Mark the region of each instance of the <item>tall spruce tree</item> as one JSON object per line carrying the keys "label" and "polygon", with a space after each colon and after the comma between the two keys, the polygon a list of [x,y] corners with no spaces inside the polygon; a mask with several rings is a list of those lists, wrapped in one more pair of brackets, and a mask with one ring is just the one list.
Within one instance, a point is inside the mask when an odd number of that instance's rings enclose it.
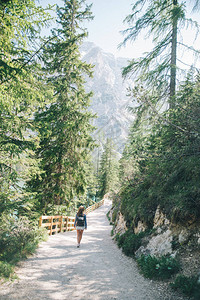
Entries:
{"label": "tall spruce tree", "polygon": [[116,192],[118,188],[118,162],[116,157],[116,153],[114,149],[114,145],[112,140],[108,138],[107,139],[106,144],[105,144],[103,152],[100,159],[99,178],[98,177],[99,185],[99,196],[102,197],[106,194],[110,192]]}
{"label": "tall spruce tree", "polygon": [[[147,122],[146,114],[141,116],[137,115],[137,118],[132,126],[126,149],[121,160],[121,177],[122,185],[120,191],[120,196],[122,211],[128,219],[134,219],[138,223],[138,218],[152,225],[152,221],[154,217],[158,205],[168,213],[168,217],[175,222],[182,222],[182,224],[187,220],[200,218],[199,209],[200,205],[199,174],[200,158],[200,133],[199,120],[198,116],[200,112],[200,99],[199,94],[200,82],[199,75],[196,79],[191,72],[177,93],[176,97],[177,109],[162,113],[169,114],[169,119],[176,127],[167,123],[164,118],[160,124],[153,124],[149,130],[144,130],[144,118]],[[177,129],[182,127],[184,131]]]}
{"label": "tall spruce tree", "polygon": [[[200,52],[191,47],[185,45],[178,39],[178,35],[183,27],[184,24],[189,25],[194,25],[198,31],[199,25],[190,19],[187,19],[185,14],[186,10],[184,1],[172,0],[148,0],[150,1],[143,0],[139,0],[132,6],[132,13],[124,20],[131,26],[123,32],[126,36],[122,44],[125,45],[127,41],[134,41],[139,36],[142,31],[146,30],[148,36],[152,36],[155,45],[152,50],[148,52],[142,57],[138,59],[134,59],[129,62],[128,66],[124,68],[123,73],[124,77],[131,74],[137,75],[137,80],[141,81],[145,85],[158,88],[162,88],[165,94],[168,91],[170,107],[174,108],[174,96],[176,91],[177,75],[177,59],[181,60],[177,56],[177,49],[181,47],[189,49],[198,54]],[[197,1],[195,6],[197,7],[198,1]]]}
{"label": "tall spruce tree", "polygon": [[92,93],[86,93],[84,86],[84,75],[91,76],[91,66],[81,60],[79,48],[83,40],[87,35],[86,29],[81,27],[82,23],[92,18],[91,11],[91,6],[86,5],[84,0],[64,0],[64,7],[57,7],[57,17],[58,29],[52,30],[53,38],[44,51],[45,69],[48,77],[48,81],[54,89],[54,101],[44,109],[40,109],[37,114],[35,120],[38,126],[41,138],[40,147],[37,154],[41,162],[40,166],[43,173],[40,177],[38,176],[31,181],[32,190],[36,191],[39,201],[39,206],[45,210],[49,203],[58,205],[61,204],[67,204],[76,196],[85,192],[86,182],[85,163],[93,146],[93,140],[90,135],[93,129],[91,125],[91,119],[93,116],[88,110],[90,99]]}
{"label": "tall spruce tree", "polygon": [[15,0],[11,1],[1,1],[0,6],[0,150],[0,214],[15,210],[19,213],[29,207],[26,191],[23,189],[25,181],[29,179],[30,173],[36,172],[37,166],[37,162],[32,156],[38,140],[33,133],[35,130],[33,122],[33,113],[37,106],[44,101],[46,90],[40,79],[40,67],[33,58],[33,54],[37,45],[36,40],[39,36],[41,27],[45,25],[50,16],[45,11],[42,7],[36,5],[35,1],[31,0]]}

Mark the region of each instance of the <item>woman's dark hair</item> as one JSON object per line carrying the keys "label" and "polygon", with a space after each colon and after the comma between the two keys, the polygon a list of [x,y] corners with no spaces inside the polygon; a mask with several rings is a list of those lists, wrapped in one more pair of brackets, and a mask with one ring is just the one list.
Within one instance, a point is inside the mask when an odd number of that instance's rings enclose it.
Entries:
{"label": "woman's dark hair", "polygon": [[82,215],[84,211],[84,207],[82,206],[80,206],[77,213],[78,216]]}

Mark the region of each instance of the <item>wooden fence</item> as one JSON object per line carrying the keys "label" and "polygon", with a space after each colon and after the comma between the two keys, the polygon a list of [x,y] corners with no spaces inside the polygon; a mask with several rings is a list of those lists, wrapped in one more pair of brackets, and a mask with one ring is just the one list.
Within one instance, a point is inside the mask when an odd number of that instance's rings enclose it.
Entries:
{"label": "wooden fence", "polygon": [[96,203],[91,206],[90,205],[87,209],[86,207],[85,213],[86,215],[91,212],[93,211],[104,204],[104,199],[102,199],[102,200]]}
{"label": "wooden fence", "polygon": [[[47,228],[49,235],[55,234],[61,232],[70,231],[75,229],[74,226],[75,217],[69,216],[41,216],[39,219],[39,227],[43,227]],[[86,207],[85,214],[87,214],[91,212],[104,204],[104,199],[100,201],[87,208]]]}

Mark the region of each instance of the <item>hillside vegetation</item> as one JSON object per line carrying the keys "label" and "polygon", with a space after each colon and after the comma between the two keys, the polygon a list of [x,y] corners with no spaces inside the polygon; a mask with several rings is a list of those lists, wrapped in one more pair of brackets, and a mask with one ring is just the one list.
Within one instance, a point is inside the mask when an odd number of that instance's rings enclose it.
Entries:
{"label": "hillside vegetation", "polygon": [[[200,82],[199,71],[194,65],[186,71],[180,69],[180,62],[182,58],[179,51],[181,47],[189,49],[199,58],[199,51],[190,47],[182,39],[180,34],[184,24],[187,24],[186,7],[181,1],[148,1],[143,8],[143,1],[137,1],[133,6],[130,14],[125,20],[129,27],[124,31],[125,37],[123,44],[139,37],[144,28],[152,38],[154,46],[150,52],[146,52],[143,57],[131,60],[123,72],[124,77],[135,76],[135,86],[129,88],[129,95],[137,105],[132,111],[135,119],[131,127],[129,136],[119,163],[119,181],[113,194],[113,207],[111,213],[111,221],[114,226],[112,233],[118,245],[126,255],[136,258],[141,271],[145,277],[159,279],[174,278],[172,286],[195,299],[199,299],[199,270],[200,266],[198,262],[199,253],[200,194],[200,128],[199,124],[200,108]],[[162,224],[156,225],[155,216],[159,210]],[[198,31],[199,25],[194,21],[194,26]],[[179,274],[175,280],[174,275],[178,272]],[[107,188],[106,193],[111,192]]]}
{"label": "hillside vegetation", "polygon": [[[0,1],[0,183],[0,216],[1,220],[0,247],[0,273],[9,278],[17,261],[33,252],[40,240],[45,236],[44,232],[38,229],[38,217],[43,214],[74,214],[79,204],[87,205],[109,193],[114,195],[112,221],[116,225],[120,216],[125,221],[126,233],[116,235],[116,240],[126,254],[135,256],[140,247],[148,243],[150,237],[155,237],[154,217],[158,207],[171,224],[187,228],[188,223],[198,225],[200,221],[200,130],[199,122],[200,110],[200,79],[198,67],[200,51],[183,40],[181,33],[184,26],[199,37],[199,23],[187,18],[188,8],[186,1],[176,0],[140,0],[131,5],[130,13],[125,20],[128,27],[124,32],[124,46],[129,41],[134,42],[145,29],[145,36],[151,37],[153,48],[141,57],[129,60],[121,75],[133,85],[127,91],[129,98],[125,99],[125,90],[117,91],[115,97],[109,93],[114,93],[107,81],[111,81],[114,86],[122,86],[119,70],[125,63],[123,59],[119,59],[115,68],[115,60],[111,57],[107,60],[117,72],[114,80],[113,70],[108,72],[102,60],[104,56],[97,48],[93,49],[100,59],[94,71],[104,75],[97,77],[98,85],[96,98],[85,81],[92,76],[94,61],[82,59],[80,48],[87,35],[84,22],[93,19],[90,6],[83,0],[64,0],[62,7],[56,6],[56,23],[49,36],[41,38],[41,29],[46,26],[50,26],[55,7],[49,6],[45,9],[33,0]],[[168,276],[174,275],[181,267],[174,257],[156,258],[141,255],[138,263],[143,269],[145,274],[150,274],[153,267],[155,278],[165,269]],[[102,146],[103,152],[100,158],[100,145],[93,165],[92,154],[98,146],[94,139],[93,114],[90,109],[91,98],[95,107],[100,106],[102,127],[107,131],[107,140]],[[128,129],[131,111],[134,120],[122,155],[119,159],[110,135],[121,138],[118,147],[120,154]],[[173,288],[179,288],[184,281],[189,288],[194,283],[191,294],[196,294],[196,285],[200,279],[195,272],[193,278],[178,277]],[[180,53],[186,53],[186,49],[195,58],[192,67],[182,60]],[[175,252],[180,245],[185,250],[180,240],[173,238],[170,242]],[[135,106],[126,115],[123,110],[131,98]],[[140,221],[145,227],[138,237],[134,231]],[[200,244],[200,231],[195,237],[197,252]],[[112,109],[112,104],[113,99],[117,99],[118,109]],[[104,102],[109,101],[108,110],[104,116]],[[194,0],[194,9],[199,8],[199,1]]]}
{"label": "hillside vegetation", "polygon": [[[125,148],[121,162],[121,177],[122,183],[120,193],[121,207],[121,211],[125,218],[131,222],[139,218],[151,227],[158,204],[172,222],[184,224],[188,220],[192,219],[197,221],[200,217],[200,129],[199,125],[200,103],[200,77],[192,78],[190,75],[187,80],[180,88],[176,96],[175,105],[174,109],[170,110],[161,114],[157,114],[147,117],[140,111],[142,104],[137,108],[138,112],[138,117],[131,129],[128,143]],[[147,107],[154,96],[142,91],[140,95],[139,101],[147,101]]]}
{"label": "hillside vegetation", "polygon": [[[0,276],[9,277],[16,262],[34,251],[40,240],[46,235],[43,231],[38,229],[39,216],[43,214],[74,214],[79,204],[87,205],[92,202],[92,198],[95,194],[93,168],[91,161],[91,152],[94,148],[95,144],[91,134],[94,128],[91,124],[94,115],[89,110],[90,100],[92,96],[92,91],[85,92],[85,76],[92,77],[92,66],[81,60],[79,48],[87,34],[83,21],[92,19],[91,6],[82,1],[75,0],[63,1],[62,7],[48,5],[45,9],[35,0],[0,1],[0,147],[0,217],[1,221],[0,246]],[[50,36],[42,36],[42,28],[52,25]],[[56,14],[56,18],[51,16]]]}

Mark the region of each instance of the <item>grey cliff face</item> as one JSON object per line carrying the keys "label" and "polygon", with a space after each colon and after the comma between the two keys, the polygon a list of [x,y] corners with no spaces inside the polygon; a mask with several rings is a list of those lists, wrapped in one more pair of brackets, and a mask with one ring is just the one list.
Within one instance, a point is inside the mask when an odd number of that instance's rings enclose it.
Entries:
{"label": "grey cliff face", "polygon": [[127,107],[131,105],[132,107],[132,100],[127,95],[127,88],[133,84],[133,81],[124,81],[121,74],[122,68],[126,66],[127,62],[127,58],[117,58],[112,54],[103,52],[103,50],[92,43],[88,42],[89,43],[84,43],[81,49],[82,59],[88,63],[94,65],[93,74],[93,78],[86,79],[86,91],[93,91],[94,94],[92,98],[91,110],[98,115],[94,121],[94,125],[97,129],[94,136],[103,144],[103,138],[98,138],[104,136],[104,141],[108,137],[113,139],[117,149],[116,150],[121,153],[129,131],[129,127],[134,117],[128,112]]}

